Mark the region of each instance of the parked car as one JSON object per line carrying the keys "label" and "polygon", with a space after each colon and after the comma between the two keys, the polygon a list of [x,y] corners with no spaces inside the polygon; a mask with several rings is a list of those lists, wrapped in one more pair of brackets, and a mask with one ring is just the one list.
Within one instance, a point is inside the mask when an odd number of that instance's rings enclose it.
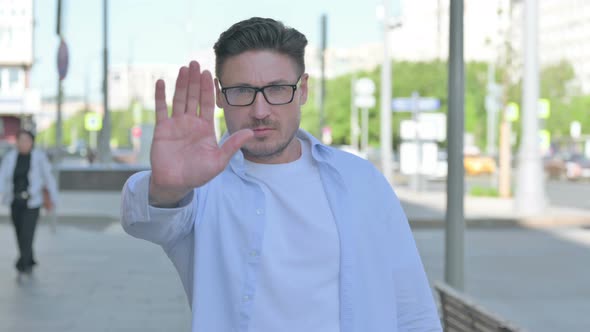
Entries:
{"label": "parked car", "polygon": [[497,165],[495,160],[491,157],[483,155],[464,155],[464,163],[465,173],[468,175],[474,175],[491,174],[495,173],[497,169]]}
{"label": "parked car", "polygon": [[578,153],[558,153],[543,158],[544,168],[545,172],[550,179],[566,179],[571,180],[590,179],[590,158]]}
{"label": "parked car", "polygon": [[548,178],[553,179],[560,179],[565,178],[566,168],[566,163],[565,158],[563,154],[554,154],[552,155],[548,155],[543,158],[543,164],[545,172]]}
{"label": "parked car", "polygon": [[583,155],[579,154],[572,154],[565,162],[565,174],[567,179],[571,180],[590,179],[590,159]]}

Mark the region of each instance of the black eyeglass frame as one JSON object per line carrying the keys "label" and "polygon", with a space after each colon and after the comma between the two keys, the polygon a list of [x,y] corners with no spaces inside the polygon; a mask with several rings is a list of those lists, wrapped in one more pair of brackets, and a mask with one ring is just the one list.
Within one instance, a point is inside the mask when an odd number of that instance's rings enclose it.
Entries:
{"label": "black eyeglass frame", "polygon": [[[259,91],[263,96],[267,103],[275,106],[288,104],[292,102],[294,98],[295,92],[297,91],[298,85],[302,75],[300,75],[297,80],[295,84],[273,84],[261,87],[245,86],[238,86],[224,87],[219,80],[219,83],[221,87],[221,91],[224,96],[226,101],[230,106],[243,107],[252,105],[255,101]],[[236,88],[248,88],[254,90],[254,94],[252,100],[249,104],[239,105],[232,104],[230,103],[226,93],[230,89],[234,89]],[[291,97],[288,102],[280,103],[271,103],[266,95],[264,90],[271,87],[292,87],[292,93]]]}

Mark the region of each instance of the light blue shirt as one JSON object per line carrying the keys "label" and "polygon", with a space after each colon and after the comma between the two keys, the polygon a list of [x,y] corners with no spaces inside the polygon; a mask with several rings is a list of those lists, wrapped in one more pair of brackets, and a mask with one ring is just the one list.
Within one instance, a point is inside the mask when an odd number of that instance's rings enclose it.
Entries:
{"label": "light blue shirt", "polygon": [[[205,331],[268,332],[248,330],[257,291],[257,278],[260,267],[260,257],[267,220],[265,208],[267,198],[259,183],[246,175],[243,154],[238,151],[224,171],[204,186],[197,188],[181,201],[177,209],[158,209],[148,204],[149,172],[143,172],[133,175],[124,186],[122,198],[122,225],[129,234],[161,245],[177,269],[192,308],[192,332]],[[339,284],[340,326],[341,332],[369,332],[442,331],[430,288],[406,217],[390,185],[368,161],[323,145],[305,131],[299,131],[298,138],[312,142],[311,154],[318,167],[324,189],[337,226],[340,243],[340,277]]]}

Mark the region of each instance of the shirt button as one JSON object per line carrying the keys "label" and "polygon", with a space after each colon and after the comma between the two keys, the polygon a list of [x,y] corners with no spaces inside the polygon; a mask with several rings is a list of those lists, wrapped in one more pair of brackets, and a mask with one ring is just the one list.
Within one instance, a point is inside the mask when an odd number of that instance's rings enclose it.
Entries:
{"label": "shirt button", "polygon": [[263,214],[263,210],[261,209],[257,209],[256,212],[257,215],[262,215]]}
{"label": "shirt button", "polygon": [[246,295],[244,296],[243,297],[243,301],[246,302],[250,300],[250,296]]}
{"label": "shirt button", "polygon": [[250,256],[255,257],[259,256],[258,255],[258,252],[254,250],[250,252]]}

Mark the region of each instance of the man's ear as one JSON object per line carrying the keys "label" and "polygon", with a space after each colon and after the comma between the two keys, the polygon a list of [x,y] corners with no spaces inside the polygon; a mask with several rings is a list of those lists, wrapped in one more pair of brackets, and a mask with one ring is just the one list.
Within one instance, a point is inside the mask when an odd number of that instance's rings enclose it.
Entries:
{"label": "man's ear", "polygon": [[224,108],[222,105],[222,94],[221,92],[219,80],[216,78],[214,80],[215,91],[216,99],[216,104],[218,108]]}
{"label": "man's ear", "polygon": [[308,80],[309,76],[306,72],[301,76],[300,81],[300,85],[298,89],[300,90],[299,100],[299,104],[303,106],[306,102],[308,97]]}

